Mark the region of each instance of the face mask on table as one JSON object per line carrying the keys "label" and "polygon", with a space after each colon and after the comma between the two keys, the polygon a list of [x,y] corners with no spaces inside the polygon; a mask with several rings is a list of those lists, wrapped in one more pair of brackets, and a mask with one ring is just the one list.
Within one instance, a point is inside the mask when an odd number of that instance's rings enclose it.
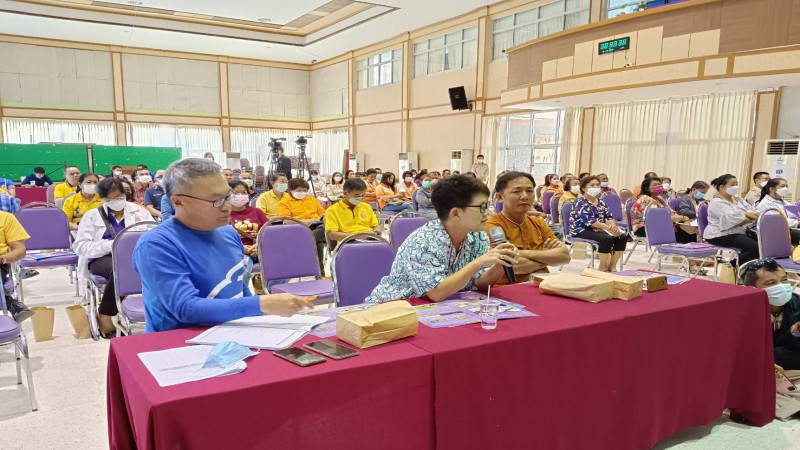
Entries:
{"label": "face mask on table", "polygon": [[204,363],[203,368],[207,368],[226,367],[241,361],[250,356],[258,354],[252,351],[247,347],[237,343],[228,341],[217,344],[213,347],[207,358],[206,362]]}

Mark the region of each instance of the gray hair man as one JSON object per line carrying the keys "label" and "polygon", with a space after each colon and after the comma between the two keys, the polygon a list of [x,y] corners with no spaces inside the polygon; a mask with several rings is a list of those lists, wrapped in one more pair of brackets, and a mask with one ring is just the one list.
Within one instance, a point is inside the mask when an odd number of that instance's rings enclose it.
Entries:
{"label": "gray hair man", "polygon": [[229,202],[231,191],[223,176],[219,165],[209,159],[189,158],[174,163],[167,169],[164,179],[164,188],[175,209],[174,217],[142,236],[134,252],[134,266],[142,277],[147,332],[163,331],[198,325],[208,325],[254,315],[271,314],[290,316],[309,306],[308,300],[289,294],[252,296],[245,282],[246,261],[243,246],[236,231],[229,225],[231,206]]}

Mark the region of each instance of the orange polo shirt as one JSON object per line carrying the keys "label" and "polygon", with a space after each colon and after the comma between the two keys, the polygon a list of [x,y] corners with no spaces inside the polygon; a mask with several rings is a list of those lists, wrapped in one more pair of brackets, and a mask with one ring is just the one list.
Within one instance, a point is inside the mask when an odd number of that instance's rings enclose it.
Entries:
{"label": "orange polo shirt", "polygon": [[[506,236],[507,242],[514,244],[518,249],[537,251],[542,250],[544,242],[548,239],[557,239],[554,233],[544,221],[538,217],[526,216],[521,225],[515,224],[501,213],[494,215],[488,219],[486,226],[486,233],[490,235],[491,229],[498,226],[502,228]],[[530,280],[530,276],[516,275],[516,282],[524,282]],[[496,284],[509,284],[508,279],[503,275]],[[549,272],[547,268],[543,268],[538,272]]]}

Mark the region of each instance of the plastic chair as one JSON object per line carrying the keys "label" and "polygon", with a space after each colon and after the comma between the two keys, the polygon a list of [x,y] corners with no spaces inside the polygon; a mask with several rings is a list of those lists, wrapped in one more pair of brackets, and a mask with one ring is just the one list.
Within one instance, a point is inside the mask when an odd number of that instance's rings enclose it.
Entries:
{"label": "plastic chair", "polygon": [[390,223],[389,229],[390,243],[396,251],[400,246],[414,231],[423,226],[428,222],[427,218],[414,214],[413,216],[406,214],[402,214],[394,217]]}
{"label": "plastic chair", "polygon": [[573,203],[565,203],[561,208],[562,223],[565,240],[565,244],[569,247],[570,251],[575,243],[583,243],[588,244],[590,251],[590,259],[588,267],[594,268],[595,264],[595,254],[597,253],[599,246],[597,241],[589,239],[585,239],[573,236],[570,235],[571,229],[571,213],[573,209]]}
{"label": "plastic chair", "polygon": [[631,219],[631,211],[635,203],[634,198],[629,198],[625,205],[626,223],[627,228],[629,231],[629,236],[633,239],[634,243],[628,254],[624,259],[624,263],[627,264],[631,256],[640,242],[646,244],[646,252],[650,252],[649,244],[646,238],[639,237],[634,234]]}
{"label": "plastic chair", "polygon": [[543,194],[542,199],[542,204],[543,212],[548,215],[551,214],[550,206],[551,204],[550,202],[554,195],[554,192],[550,191],[548,191]]}
{"label": "plastic chair", "polygon": [[369,295],[380,282],[383,277],[389,275],[395,256],[395,252],[390,244],[384,239],[373,234],[364,233],[349,236],[341,242],[333,255],[331,268],[334,288],[334,295],[336,306],[347,306],[363,303],[365,298]]}
{"label": "plastic chair", "polygon": [[[702,202],[697,209],[697,216],[699,232],[701,238],[703,242],[707,242],[704,237],[704,231],[708,224],[708,204]],[[739,250],[735,248],[718,246],[713,244],[718,250],[718,255],[716,256],[723,258],[729,265],[734,260],[738,260]],[[725,256],[726,252],[731,254],[733,256]]]}
{"label": "plastic chair", "polygon": [[270,281],[309,277],[314,277],[314,280],[289,283],[283,283],[272,286],[271,293],[288,293],[304,297],[318,296],[317,303],[323,303],[333,300],[333,286],[331,280],[322,280],[316,252],[316,244],[312,233],[308,226],[297,220],[289,217],[275,217],[262,227],[257,238],[260,267],[263,282],[266,287]]}
{"label": "plastic chair", "polygon": [[604,202],[611,213],[618,227],[627,231],[630,230],[629,225],[623,214],[622,202],[619,196],[613,193],[609,193],[602,196],[601,198]]}
{"label": "plastic chair", "polygon": [[770,209],[759,216],[757,223],[758,233],[758,240],[760,259],[773,259],[779,264],[788,272],[800,273],[800,264],[794,262],[792,258],[792,248],[790,231],[787,219],[776,209]]}
{"label": "plastic chair", "polygon": [[549,209],[550,209],[551,220],[553,224],[558,224],[560,216],[558,208],[558,203],[561,197],[551,196]]}
{"label": "plastic chair", "polygon": [[32,411],[37,411],[38,409],[29,358],[27,342],[24,332],[12,317],[9,312],[6,305],[5,289],[0,285],[0,302],[2,305],[2,314],[0,314],[0,347],[8,345],[14,345],[16,365],[17,383],[22,385],[21,366],[24,366],[26,374],[29,399]]}
{"label": "plastic chair", "polygon": [[55,204],[55,202],[54,191],[57,184],[53,184],[49,186],[48,186],[46,190],[46,202],[51,204]]}
{"label": "plastic chair", "polygon": [[240,161],[240,165],[242,168],[246,168],[251,167],[250,164],[249,160],[245,158],[241,158]]}
{"label": "plastic chair", "polygon": [[117,234],[112,245],[112,271],[114,280],[115,297],[118,309],[117,334],[131,335],[132,325],[145,325],[145,313],[142,292],[142,282],[139,274],[133,266],[133,252],[141,236],[150,229],[158,225],[157,223],[148,221],[135,224],[125,228]]}
{"label": "plastic chair", "polygon": [[671,217],[671,211],[665,208],[656,208],[650,207],[645,212],[645,222],[646,236],[648,244],[657,254],[655,269],[657,271],[661,269],[662,260],[667,257],[681,257],[681,263],[676,273],[680,273],[684,268],[690,277],[697,275],[690,272],[690,261],[714,261],[714,276],[716,280],[716,258],[717,250],[709,244],[697,244],[708,247],[694,248],[685,247],[677,244]]}
{"label": "plastic chair", "polygon": [[419,206],[416,197],[416,191],[413,196],[412,194],[412,208],[415,212],[419,210]]}

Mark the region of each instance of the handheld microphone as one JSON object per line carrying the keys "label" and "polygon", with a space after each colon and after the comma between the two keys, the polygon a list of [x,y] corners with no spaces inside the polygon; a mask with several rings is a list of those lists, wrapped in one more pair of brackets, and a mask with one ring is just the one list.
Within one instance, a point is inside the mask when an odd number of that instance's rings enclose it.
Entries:
{"label": "handheld microphone", "polygon": [[[493,227],[490,231],[490,245],[493,247],[508,242],[504,233],[501,227]],[[510,283],[516,283],[513,267],[503,266],[506,277]]]}

